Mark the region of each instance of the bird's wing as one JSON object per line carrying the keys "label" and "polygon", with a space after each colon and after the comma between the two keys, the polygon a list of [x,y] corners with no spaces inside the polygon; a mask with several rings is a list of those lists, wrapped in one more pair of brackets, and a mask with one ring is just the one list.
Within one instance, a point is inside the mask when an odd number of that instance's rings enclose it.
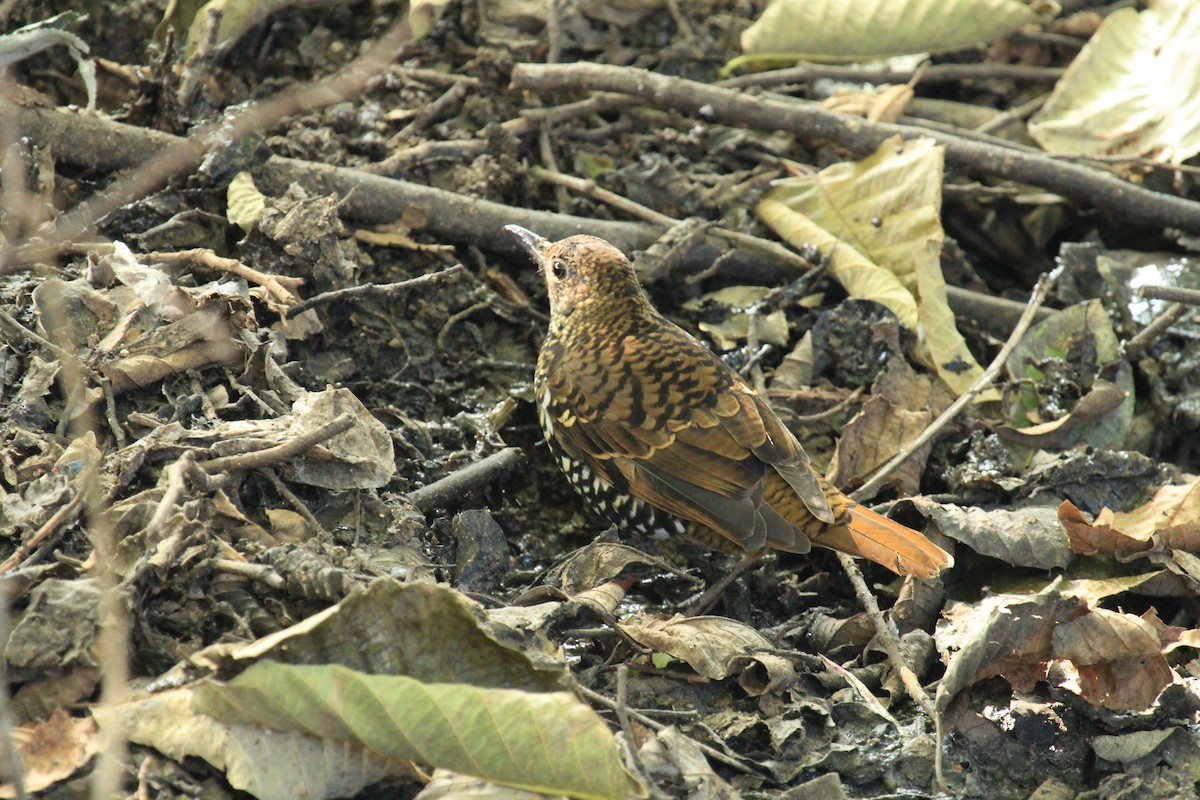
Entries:
{"label": "bird's wing", "polygon": [[[805,489],[797,495],[833,517],[801,447],[769,408],[731,369],[680,330],[665,328],[652,334],[625,338],[606,347],[589,348],[586,358],[565,350],[555,354],[552,367],[541,371],[539,396],[544,420],[566,452],[638,498],[684,519],[703,523],[750,550],[781,537],[795,539],[793,528],[761,501],[764,480],[769,464]],[[811,491],[803,478],[811,477]]]}

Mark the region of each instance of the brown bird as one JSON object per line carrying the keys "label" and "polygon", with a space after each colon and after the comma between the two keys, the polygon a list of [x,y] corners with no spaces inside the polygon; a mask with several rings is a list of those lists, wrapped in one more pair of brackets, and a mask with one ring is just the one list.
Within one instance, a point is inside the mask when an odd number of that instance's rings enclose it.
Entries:
{"label": "brown bird", "polygon": [[757,555],[768,549],[805,554],[813,544],[870,559],[899,574],[932,577],[953,564],[951,556],[913,530],[858,505],[815,472],[800,444],[768,405],[744,380],[688,333],[656,312],[641,287],[630,262],[618,249],[598,237],[576,236],[553,243],[517,225],[508,225],[538,264],[549,293],[551,320],[536,368],[535,391],[540,421],[551,449],[572,484],[597,512],[647,535],[680,535],[722,550]]}

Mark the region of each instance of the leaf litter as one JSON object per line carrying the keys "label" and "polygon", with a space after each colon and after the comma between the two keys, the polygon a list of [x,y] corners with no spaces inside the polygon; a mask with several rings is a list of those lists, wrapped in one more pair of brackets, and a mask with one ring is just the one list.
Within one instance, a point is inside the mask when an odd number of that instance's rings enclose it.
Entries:
{"label": "leaf litter", "polygon": [[[1145,285],[1198,289],[1187,233],[1167,252],[1143,252],[1058,197],[1001,182],[967,183],[931,138],[881,139],[856,157],[799,137],[712,123],[630,101],[544,127],[538,144],[515,124],[580,96],[510,91],[512,65],[560,55],[713,80],[743,42],[752,61],[788,52],[860,58],[993,42],[981,68],[1018,54],[1036,69],[1071,57],[1020,24],[1075,30],[1050,8],[998,3],[982,22],[962,3],[937,8],[959,39],[919,22],[928,9],[880,2],[837,29],[852,42],[882,42],[886,52],[815,51],[808,40],[762,43],[781,0],[757,22],[733,4],[555,4],[552,19],[540,4],[413,4],[413,25],[425,35],[359,97],[300,111],[264,138],[251,137],[104,216],[94,237],[6,275],[0,290],[0,384],[5,442],[0,451],[0,523],[12,620],[5,650],[14,741],[27,791],[80,791],[109,735],[130,737],[123,789],[169,796],[343,797],[546,793],[579,797],[854,797],[933,792],[939,751],[954,795],[1022,798],[1050,792],[1173,798],[1196,784],[1200,557],[1197,548],[1195,323],[1185,317],[1138,350],[1129,342],[1168,305],[1139,295]],[[937,737],[831,556],[774,556],[726,590],[717,616],[684,617],[677,610],[732,564],[687,544],[626,538],[586,513],[541,447],[528,387],[544,321],[537,278],[487,233],[437,237],[445,212],[414,203],[365,221],[353,208],[375,204],[369,180],[344,195],[316,182],[270,180],[268,152],[365,177],[400,146],[422,155],[393,162],[394,176],[518,210],[552,209],[611,224],[625,213],[541,182],[528,165],[585,174],[599,186],[690,221],[649,288],[662,309],[685,320],[764,386],[826,474],[851,490],[913,441],[977,377],[1011,327],[999,305],[964,313],[959,290],[1023,301],[1041,263],[1063,262],[1051,309],[1018,343],[1002,380],[888,478],[893,515],[954,546],[959,567],[938,584],[867,572],[904,660],[936,691]],[[100,9],[93,21],[65,20],[99,60],[97,106],[144,131],[176,132],[252,97],[268,75],[273,88],[330,74],[387,22],[346,8],[282,2],[257,11],[229,2],[168,12],[156,49],[127,49],[160,20],[148,3]],[[1146,101],[1120,67],[1072,88],[1128,25],[1189,24],[1170,3],[1111,15],[1029,129],[1044,140],[1077,92],[1091,92],[1116,115]],[[23,208],[65,208],[117,173],[29,136],[15,148],[31,181]],[[691,249],[719,228],[783,238],[833,278],[799,279],[794,261],[689,262]],[[82,48],[73,42],[57,70],[18,67],[18,80],[59,104],[92,100]],[[929,82],[902,78],[858,110],[871,121],[929,114]],[[128,614],[129,684],[110,694],[114,655],[103,644],[110,591]],[[1173,164],[1192,151],[1178,132],[1185,102],[1130,153]],[[959,86],[963,107],[1028,103],[1029,86],[1000,77]],[[398,287],[461,262],[467,269],[411,287],[336,297],[289,317],[300,300],[369,283]],[[866,96],[853,87],[803,79],[783,88],[817,100]],[[5,203],[5,258],[38,227]],[[187,45],[180,72],[170,68],[169,26]],[[421,496],[418,491],[458,474],[457,489]],[[37,5],[17,3],[12,18],[36,23]],[[888,37],[853,32],[894,21]],[[834,14],[836,5],[808,3],[803,13]]]}

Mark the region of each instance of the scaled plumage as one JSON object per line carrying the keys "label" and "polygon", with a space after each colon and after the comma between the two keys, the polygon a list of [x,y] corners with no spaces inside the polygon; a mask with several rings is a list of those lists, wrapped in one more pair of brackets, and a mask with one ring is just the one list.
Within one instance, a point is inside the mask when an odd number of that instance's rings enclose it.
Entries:
{"label": "scaled plumage", "polygon": [[625,255],[604,240],[584,235],[553,242],[512,224],[506,228],[523,242],[544,276],[550,300],[551,322],[538,362],[535,383],[539,417],[550,446],[573,485],[597,511],[644,534],[682,535],[731,550],[756,553],[768,548],[803,554],[813,544],[868,558],[900,574],[933,577],[953,563],[951,557],[920,534],[854,503],[813,471],[805,451],[762,398],[730,368],[685,331],[661,316],[651,305]]}

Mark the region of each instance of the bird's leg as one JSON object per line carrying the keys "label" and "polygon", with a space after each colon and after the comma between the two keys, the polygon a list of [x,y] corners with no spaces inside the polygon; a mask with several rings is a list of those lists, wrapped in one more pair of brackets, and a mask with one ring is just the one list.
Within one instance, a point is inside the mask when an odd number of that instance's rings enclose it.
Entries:
{"label": "bird's leg", "polygon": [[707,613],[716,603],[727,588],[744,573],[759,562],[768,552],[768,548],[763,548],[757,551],[747,553],[735,564],[731,570],[715,582],[693,601],[688,604],[684,610],[684,616],[697,616]]}

